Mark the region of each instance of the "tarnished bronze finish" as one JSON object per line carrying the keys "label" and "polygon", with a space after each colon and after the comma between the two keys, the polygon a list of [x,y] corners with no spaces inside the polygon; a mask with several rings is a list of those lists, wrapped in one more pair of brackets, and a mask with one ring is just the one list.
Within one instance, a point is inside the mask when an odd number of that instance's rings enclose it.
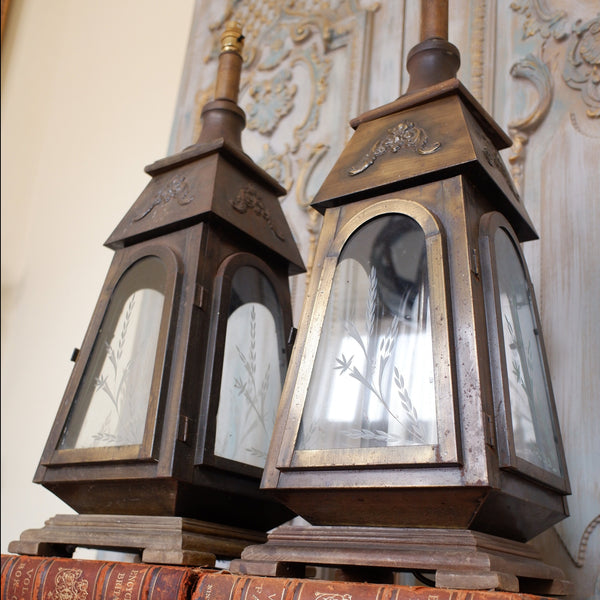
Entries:
{"label": "tarnished bronze finish", "polygon": [[[357,117],[352,124],[357,130],[315,196],[312,206],[322,212],[329,207],[348,203],[361,198],[370,191],[386,192],[391,189],[401,189],[435,180],[440,174],[449,175],[467,171],[500,210],[505,213],[521,242],[538,238],[535,228],[518,195],[511,178],[497,151],[510,145],[510,140],[457,79],[451,79],[414,94],[408,94],[391,103]],[[405,134],[407,143],[405,148],[398,147],[387,152],[378,151],[385,139],[398,139],[397,127],[402,123],[412,125]],[[373,165],[367,168],[360,168],[372,159]],[[360,175],[352,176],[352,172],[361,170]],[[375,163],[374,153],[379,155]]]}
{"label": "tarnished bronze finish", "polygon": [[241,134],[245,126],[245,115],[243,111],[237,104],[242,66],[243,62],[242,53],[244,37],[239,23],[229,21],[221,38],[221,45],[215,90],[215,98],[204,106],[201,113],[202,127],[199,143],[205,143],[221,138],[232,144],[241,148]]}
{"label": "tarnished bronze finish", "polygon": [[437,38],[429,38],[414,47],[407,56],[407,68],[410,78],[407,94],[436,84],[456,76],[460,65],[460,55],[458,49],[448,41]]}
{"label": "tarnished bronze finish", "polygon": [[228,99],[234,102],[238,100],[240,78],[243,60],[242,55],[244,37],[242,34],[241,25],[235,22],[231,22],[226,25],[226,28],[221,37],[221,52],[219,58],[219,64],[215,89],[215,99]]}
{"label": "tarnished bronze finish", "polygon": [[409,53],[407,59],[407,69],[410,75],[410,79],[407,93],[411,93],[455,77],[460,66],[460,55],[458,49],[452,44],[448,42],[448,0],[421,0],[421,15],[420,42]]}
{"label": "tarnished bronze finish", "polygon": [[[443,528],[472,530],[524,543],[567,516],[568,478],[535,301],[519,244],[538,236],[498,152],[511,144],[508,137],[455,77],[459,64],[458,50],[444,39],[447,27],[447,2],[424,2],[426,38],[408,56],[412,82],[405,96],[353,119],[354,133],[311,203],[324,217],[296,341],[282,395],[282,403],[261,485],[313,525],[334,527]],[[417,565],[410,556],[399,561],[400,566]],[[337,545],[342,561],[352,555]],[[509,578],[514,586],[519,571],[516,566]],[[362,565],[376,565],[365,552]]]}
{"label": "tarnished bronze finish", "polygon": [[[106,516],[129,515],[190,518],[263,532],[292,517],[293,512],[258,490],[263,467],[258,457],[268,449],[268,438],[261,437],[262,450],[251,445],[242,424],[225,427],[246,406],[249,416],[258,397],[271,410],[255,428],[269,436],[289,355],[292,318],[288,275],[305,269],[278,199],[286,190],[242,151],[240,139],[246,116],[237,104],[243,35],[236,24],[225,30],[218,74],[217,97],[203,108],[203,131],[197,143],[145,168],[152,179],[104,244],[116,252],[34,479],[79,512]],[[120,417],[126,391],[140,389],[139,380],[148,381],[148,394],[135,400],[143,409],[140,424],[132,417],[123,423]],[[237,330],[248,328],[248,337],[228,342],[237,309],[248,308]],[[157,350],[147,355],[144,373],[127,380],[139,356],[153,341]],[[119,364],[132,329],[139,343],[127,364]],[[135,321],[136,310],[150,305],[162,294],[162,307]],[[81,440],[91,404],[102,417],[90,425],[84,444]],[[137,437],[122,440],[129,421],[137,423]],[[116,408],[103,423],[103,409],[112,402]],[[243,458],[235,452],[246,443],[251,447]],[[274,364],[260,361],[268,348]],[[144,338],[154,326],[157,341]],[[237,444],[229,445],[229,434],[238,434]],[[159,283],[153,284],[152,273],[161,272]],[[105,341],[101,337],[104,330],[115,333]],[[130,280],[119,301],[116,293]],[[139,265],[151,265],[138,276]],[[238,371],[226,371],[233,363]]]}
{"label": "tarnished bronze finish", "polygon": [[421,0],[421,15],[420,38],[421,41],[431,38],[439,38],[444,40],[448,40],[448,0]]}

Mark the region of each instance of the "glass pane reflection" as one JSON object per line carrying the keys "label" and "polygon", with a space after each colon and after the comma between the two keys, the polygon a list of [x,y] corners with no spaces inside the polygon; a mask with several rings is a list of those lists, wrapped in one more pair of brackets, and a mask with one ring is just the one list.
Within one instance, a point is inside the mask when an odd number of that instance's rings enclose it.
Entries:
{"label": "glass pane reflection", "polygon": [[226,333],[220,394],[216,423],[214,455],[258,467],[264,467],[280,398],[286,365],[286,354],[283,336],[283,324],[281,312],[274,289],[267,278],[256,268],[246,266],[238,269],[233,277],[230,305]]}
{"label": "glass pane reflection", "polygon": [[166,273],[163,263],[157,257],[147,257],[134,264],[124,275],[115,288],[98,334],[59,444],[59,448],[65,449],[135,445],[142,444],[153,374],[164,299]]}
{"label": "glass pane reflection", "polygon": [[343,248],[335,273],[302,417],[296,449],[340,449],[437,444],[437,432],[431,326],[425,240],[423,231],[415,221],[406,215],[394,214],[372,219],[354,233]]}
{"label": "glass pane reflection", "polygon": [[519,457],[557,475],[561,474],[555,431],[550,406],[550,399],[542,357],[538,327],[533,309],[531,293],[520,258],[512,241],[504,230],[498,229],[494,238],[506,362],[508,372],[510,403],[515,451]]}

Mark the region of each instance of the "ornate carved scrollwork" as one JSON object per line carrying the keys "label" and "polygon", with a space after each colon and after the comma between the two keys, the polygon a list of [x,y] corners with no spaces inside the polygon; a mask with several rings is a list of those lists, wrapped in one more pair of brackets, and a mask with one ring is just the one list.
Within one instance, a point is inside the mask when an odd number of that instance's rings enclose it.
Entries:
{"label": "ornate carved scrollwork", "polygon": [[[595,529],[600,526],[600,514],[599,514],[591,520],[586,527],[580,539],[576,557],[572,554],[567,544],[556,528],[554,528],[554,531],[573,564],[578,568],[583,568],[585,565],[587,550],[590,536]],[[598,574],[597,583],[600,583],[600,574]]]}
{"label": "ornate carved scrollwork", "polygon": [[172,201],[176,201],[179,205],[183,206],[191,203],[194,199],[190,192],[186,179],[183,175],[176,175],[170,179],[168,183],[163,187],[155,197],[151,205],[139,215],[134,218],[133,222],[140,221],[148,215],[157,207],[161,205],[165,205]]}
{"label": "ornate carved scrollwork", "polygon": [[563,78],[569,87],[581,91],[582,100],[589,107],[585,114],[591,118],[600,118],[600,15],[594,19],[586,22],[577,21],[573,26],[572,31],[574,35],[570,40],[567,55],[567,59],[563,71]]}
{"label": "ornate carved scrollwork", "polygon": [[530,37],[539,34],[542,38],[546,39],[551,36],[557,40],[561,40],[565,38],[567,34],[563,30],[564,23],[562,22],[566,17],[566,11],[553,11],[547,8],[545,0],[514,0],[510,6],[514,11],[524,15],[523,34],[524,38]]}
{"label": "ornate carved scrollwork", "polygon": [[567,13],[561,10],[550,11],[543,0],[518,0],[511,3],[511,8],[525,17],[523,25],[523,39],[539,35],[542,39],[542,54],[547,41],[553,39],[558,42],[569,41],[562,71],[563,80],[569,87],[580,91],[582,100],[587,105],[586,115],[590,118],[600,118],[600,15],[590,20],[584,22],[580,19],[576,20],[572,26],[570,33],[566,30],[566,23]]}
{"label": "ornate carved scrollwork", "polygon": [[284,242],[285,238],[280,231],[278,231],[272,221],[270,212],[265,206],[257,190],[251,186],[247,186],[239,190],[235,198],[231,200],[231,204],[234,209],[241,214],[251,211],[256,215],[264,220],[277,238]]}
{"label": "ornate carved scrollwork", "polygon": [[517,188],[521,192],[523,188],[524,165],[526,157],[526,146],[530,136],[539,126],[546,116],[551,105],[553,94],[553,84],[552,77],[548,68],[541,60],[530,54],[523,59],[514,64],[511,69],[511,75],[516,78],[525,79],[533,84],[537,92],[537,101],[533,109],[524,117],[512,121],[508,124],[509,132],[513,140],[512,154],[508,157],[511,165],[511,174]]}
{"label": "ornate carved scrollwork", "polygon": [[264,80],[249,88],[249,93],[253,101],[248,110],[247,129],[256,130],[262,134],[271,134],[276,128],[280,120],[288,114],[293,109],[293,100],[297,90],[297,86],[290,83],[292,78],[291,69],[282,69],[276,73],[272,79]]}
{"label": "ornate carved scrollwork", "polygon": [[441,142],[434,142],[428,148],[429,139],[427,134],[424,129],[416,125],[410,121],[402,121],[395,126],[387,130],[385,135],[374,144],[372,148],[358,165],[348,170],[349,175],[353,176],[363,172],[372,165],[378,157],[388,152],[395,153],[402,149],[407,148],[413,150],[416,154],[423,155],[431,154],[437,151],[441,146]]}

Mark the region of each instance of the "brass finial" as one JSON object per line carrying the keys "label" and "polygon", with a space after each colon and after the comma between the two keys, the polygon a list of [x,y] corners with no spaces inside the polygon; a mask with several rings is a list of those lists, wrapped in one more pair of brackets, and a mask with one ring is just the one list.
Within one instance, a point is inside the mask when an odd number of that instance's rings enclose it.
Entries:
{"label": "brass finial", "polygon": [[242,27],[240,23],[233,21],[227,23],[221,37],[221,48],[215,93],[215,99],[224,98],[237,102],[238,98],[242,63],[242,53],[244,37],[242,33]]}
{"label": "brass finial", "polygon": [[234,145],[241,147],[241,133],[245,125],[245,115],[242,109],[237,104],[239,93],[242,65],[243,61],[242,54],[244,37],[242,33],[242,27],[240,23],[233,21],[226,24],[220,39],[221,43],[217,73],[214,99],[206,104],[202,111],[202,129],[199,142],[210,142],[221,138]]}
{"label": "brass finial", "polygon": [[240,23],[234,21],[230,21],[226,25],[221,37],[221,53],[228,52],[236,52],[241,56],[243,45],[244,37],[242,33],[242,27]]}

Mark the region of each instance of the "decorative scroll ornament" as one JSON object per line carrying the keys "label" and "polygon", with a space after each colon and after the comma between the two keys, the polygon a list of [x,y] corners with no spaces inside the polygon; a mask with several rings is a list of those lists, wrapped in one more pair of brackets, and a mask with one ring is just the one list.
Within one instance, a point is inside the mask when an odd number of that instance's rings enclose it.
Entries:
{"label": "decorative scroll ornament", "polygon": [[59,568],[58,572],[55,577],[55,589],[47,595],[49,600],[85,600],[88,595],[88,579],[82,579],[83,570],[78,569]]}
{"label": "decorative scroll ornament", "polygon": [[371,150],[365,157],[362,163],[348,170],[349,175],[353,176],[363,172],[373,164],[378,157],[388,152],[396,153],[401,149],[408,148],[420,155],[427,155],[436,152],[441,146],[441,142],[435,142],[429,147],[427,147],[429,141],[428,136],[424,129],[417,126],[411,121],[401,121],[399,124],[387,130],[386,135],[375,143]]}
{"label": "decorative scroll ornament", "polygon": [[573,26],[574,37],[570,39],[567,55],[567,60],[563,70],[563,79],[568,86],[581,92],[582,99],[589,108],[586,113],[589,118],[600,118],[600,15],[594,19],[583,23],[579,20]]}
{"label": "decorative scroll ornament", "polygon": [[276,128],[280,120],[288,114],[293,108],[293,99],[297,90],[297,86],[290,83],[293,75],[289,69],[282,69],[272,79],[263,81],[251,86],[248,94],[254,99],[248,110],[248,116],[247,129],[256,130],[262,134],[271,134]]}
{"label": "decorative scroll ornament", "polygon": [[352,600],[352,594],[341,594],[329,592],[315,592],[315,600]]}
{"label": "decorative scroll ornament", "polygon": [[550,71],[544,62],[529,53],[526,57],[513,65],[510,72],[513,77],[530,81],[536,89],[538,97],[537,103],[529,114],[522,118],[509,122],[508,128],[514,143],[512,149],[512,154],[508,157],[511,165],[511,175],[519,191],[523,190],[523,174],[526,155],[526,146],[530,136],[544,120],[550,108],[553,96],[553,81]]}
{"label": "decorative scroll ornament", "polygon": [[550,11],[545,5],[544,0],[514,0],[510,6],[514,11],[524,15],[525,19],[523,26],[523,37],[527,38],[539,33],[542,38],[547,39],[551,36],[557,40],[563,40],[567,35],[562,28],[564,24],[562,22],[566,17],[566,11]]}
{"label": "decorative scroll ornament", "polygon": [[277,238],[284,241],[285,237],[278,231],[272,222],[270,213],[265,206],[258,193],[252,186],[246,186],[240,190],[235,198],[231,200],[231,204],[236,211],[243,214],[250,210],[259,217],[265,220],[270,229]]}
{"label": "decorative scroll ornament", "polygon": [[553,39],[557,42],[563,42],[568,39],[568,45],[562,74],[564,82],[573,89],[581,91],[582,100],[588,108],[585,115],[590,118],[600,118],[600,14],[591,20],[584,22],[580,18],[572,24],[570,34],[565,29],[567,14],[564,10],[550,11],[542,0],[519,0],[511,3],[511,8],[525,17],[523,28],[523,40],[539,34],[543,40],[542,47],[542,56],[547,41]]}
{"label": "decorative scroll ornament", "polygon": [[144,218],[160,205],[165,205],[173,200],[182,206],[189,204],[193,201],[193,196],[191,195],[189,187],[185,178],[183,175],[175,175],[168,183],[157,195],[151,205],[142,213],[133,219],[134,223]]}

